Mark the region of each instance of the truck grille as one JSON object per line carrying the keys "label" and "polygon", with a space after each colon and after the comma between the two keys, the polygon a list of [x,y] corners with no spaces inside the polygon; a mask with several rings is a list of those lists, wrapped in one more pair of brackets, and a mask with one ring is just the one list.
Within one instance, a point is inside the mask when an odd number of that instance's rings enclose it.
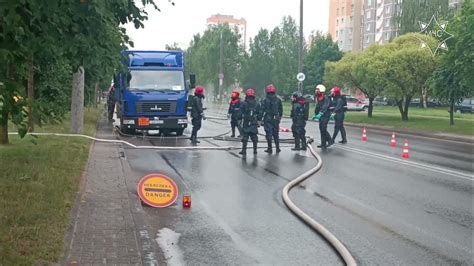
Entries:
{"label": "truck grille", "polygon": [[136,112],[141,113],[172,113],[176,112],[176,102],[137,102],[136,105]]}

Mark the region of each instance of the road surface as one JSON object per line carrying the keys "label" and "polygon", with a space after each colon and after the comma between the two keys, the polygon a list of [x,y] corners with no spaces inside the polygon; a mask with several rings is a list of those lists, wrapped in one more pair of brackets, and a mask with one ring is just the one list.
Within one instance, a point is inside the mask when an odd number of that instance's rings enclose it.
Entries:
{"label": "road surface", "polygon": [[[472,164],[473,144],[408,136],[398,139],[398,148],[389,147],[391,134],[368,130],[368,143],[361,142],[361,129],[347,128],[349,143],[345,145],[336,145],[325,151],[317,150],[323,158],[323,169],[291,192],[290,196],[299,207],[325,226],[348,247],[359,264],[446,265],[473,265],[473,187]],[[125,155],[132,169],[131,183],[138,182],[139,178],[153,172],[163,173],[173,178],[179,184],[180,194],[177,204],[167,209],[144,208],[149,237],[156,240],[155,254],[159,260],[174,264],[270,264],[291,265],[312,264],[327,265],[342,264],[342,260],[321,237],[288,211],[282,200],[281,189],[292,179],[316,165],[309,152],[291,152],[289,144],[283,144],[283,153],[268,155],[261,148],[257,157],[250,153],[245,161],[240,158],[237,151],[166,151],[125,149]],[[146,139],[139,137],[121,137],[125,140],[138,145],[190,146],[189,139]],[[230,123],[224,120],[208,119],[199,134],[203,136],[213,136],[228,132]],[[199,146],[240,146],[239,142],[202,138]],[[319,140],[317,123],[308,123],[307,134],[315,137],[314,148]],[[401,157],[404,138],[408,139],[410,146],[410,160],[404,161]],[[182,209],[181,197],[185,194],[192,195],[192,209]],[[223,116],[225,109],[214,109],[208,116]],[[284,118],[281,126],[290,128],[290,121]],[[281,138],[291,138],[291,133],[281,133]]]}

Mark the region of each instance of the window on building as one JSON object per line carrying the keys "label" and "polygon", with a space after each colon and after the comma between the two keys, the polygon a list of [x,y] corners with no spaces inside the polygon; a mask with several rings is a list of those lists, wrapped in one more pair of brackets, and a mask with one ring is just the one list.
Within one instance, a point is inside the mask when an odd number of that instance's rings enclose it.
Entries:
{"label": "window on building", "polygon": [[344,18],[341,18],[341,23],[344,24]]}
{"label": "window on building", "polygon": [[369,19],[371,18],[371,11],[368,11],[366,15],[366,18]]}
{"label": "window on building", "polygon": [[336,31],[336,39],[338,36],[339,31]]}
{"label": "window on building", "polygon": [[342,28],[340,31],[340,35],[343,35],[344,34],[344,30]]}
{"label": "window on building", "polygon": [[336,16],[339,16],[339,8],[337,8],[336,12]]}
{"label": "window on building", "polygon": [[353,20],[353,16],[350,16],[350,21],[352,24]]}
{"label": "window on building", "polygon": [[386,41],[390,40],[390,34],[391,33],[387,32],[385,34],[385,39]]}
{"label": "window on building", "polygon": [[370,40],[369,36],[366,36],[366,43],[369,43],[370,41]]}
{"label": "window on building", "polygon": [[385,14],[390,14],[391,9],[390,6],[386,6],[385,9]]}
{"label": "window on building", "polygon": [[342,7],[341,10],[341,14],[344,15],[344,9],[346,8]]}
{"label": "window on building", "polygon": [[366,26],[366,31],[370,31],[370,23],[367,23]]}
{"label": "window on building", "polygon": [[390,19],[386,19],[385,22],[385,27],[390,27]]}
{"label": "window on building", "polygon": [[373,0],[368,0],[368,6],[372,6],[373,4]]}
{"label": "window on building", "polygon": [[336,26],[339,26],[339,19],[336,19]]}

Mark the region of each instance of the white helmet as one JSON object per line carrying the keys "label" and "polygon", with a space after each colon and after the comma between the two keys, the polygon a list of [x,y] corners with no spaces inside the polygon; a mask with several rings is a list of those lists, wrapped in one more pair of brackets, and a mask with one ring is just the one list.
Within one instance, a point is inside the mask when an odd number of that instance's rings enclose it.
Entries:
{"label": "white helmet", "polygon": [[322,93],[324,93],[326,91],[326,87],[324,85],[320,84],[316,86],[316,90],[318,90]]}

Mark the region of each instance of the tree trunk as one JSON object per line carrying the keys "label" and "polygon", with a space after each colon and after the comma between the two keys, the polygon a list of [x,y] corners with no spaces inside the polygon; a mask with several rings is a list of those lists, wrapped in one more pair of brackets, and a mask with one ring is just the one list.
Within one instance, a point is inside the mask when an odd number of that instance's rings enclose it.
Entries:
{"label": "tree trunk", "polygon": [[98,101],[98,97],[99,93],[98,94],[99,88],[99,83],[97,82],[95,83],[94,96],[94,105],[93,103],[94,108],[97,108]]}
{"label": "tree trunk", "polygon": [[375,97],[369,97],[369,102],[368,113],[368,117],[372,117],[373,107],[373,102]]}
{"label": "tree trunk", "polygon": [[2,119],[0,121],[0,144],[4,145],[9,144],[8,127],[8,117],[9,113],[5,110],[7,109],[3,109],[3,111],[1,114]]}
{"label": "tree trunk", "polygon": [[403,119],[403,112],[404,114],[403,105],[403,97],[402,100],[397,101],[397,106],[398,104],[399,111],[401,115],[402,121]]}
{"label": "tree trunk", "polygon": [[404,109],[402,113],[402,121],[407,121],[409,120],[408,115],[408,113],[409,105],[411,101],[411,97],[406,96],[405,99],[404,105]]}
{"label": "tree trunk", "polygon": [[450,115],[450,125],[453,126],[454,124],[454,103],[455,105],[454,101],[451,101],[450,104],[450,111],[449,109]]}
{"label": "tree trunk", "polygon": [[81,134],[83,131],[84,107],[84,69],[81,65],[74,74],[73,72],[73,86],[72,90],[71,111],[71,132],[77,134]]}
{"label": "tree trunk", "polygon": [[34,128],[35,120],[33,109],[34,97],[34,63],[33,58],[31,58],[28,63],[28,79],[27,83],[28,109],[28,118],[29,132],[34,132]]}
{"label": "tree trunk", "polygon": [[422,104],[423,108],[427,108],[428,106],[427,107],[428,95],[428,91],[427,87],[423,87],[422,90],[422,98],[421,96]]}

